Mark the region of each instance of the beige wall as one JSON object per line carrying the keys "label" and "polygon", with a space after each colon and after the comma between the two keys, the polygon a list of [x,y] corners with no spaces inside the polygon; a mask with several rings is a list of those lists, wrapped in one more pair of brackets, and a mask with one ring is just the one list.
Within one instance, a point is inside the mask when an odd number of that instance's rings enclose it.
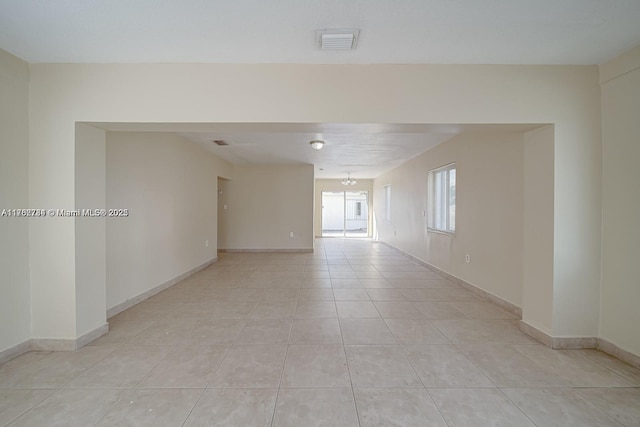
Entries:
{"label": "beige wall", "polygon": [[322,234],[322,191],[368,191],[368,211],[370,216],[369,221],[369,232],[372,236],[373,226],[373,180],[369,179],[357,179],[356,185],[347,187],[341,184],[341,179],[316,179],[315,182],[314,219],[314,235],[319,238]]}
{"label": "beige wall", "polygon": [[235,165],[232,180],[224,181],[222,185],[223,194],[219,194],[223,208],[217,210],[222,216],[219,223],[221,231],[220,249],[235,250],[279,249],[309,250],[313,248],[313,193],[314,171],[313,165]]}
{"label": "beige wall", "polygon": [[640,264],[637,259],[640,252],[640,200],[638,188],[640,181],[640,82],[640,46],[634,50],[601,67],[602,112],[603,132],[603,207],[602,296],[600,331],[601,337],[628,351],[640,356]]}
{"label": "beige wall", "polygon": [[[29,64],[0,49],[0,209],[21,209],[29,207],[28,193],[29,129],[28,125],[29,109]],[[31,335],[29,269],[29,239],[28,220],[24,218],[0,217],[0,352],[28,340]]]}
{"label": "beige wall", "polygon": [[[554,239],[553,288],[558,304],[553,311],[568,314],[554,319],[552,333],[557,336],[595,336],[598,328],[597,314],[600,277],[601,178],[600,99],[597,67],[581,66],[371,65],[330,65],[102,64],[35,64],[31,66],[30,105],[29,200],[31,206],[75,206],[74,182],[75,122],[212,122],[392,123],[554,123]],[[65,315],[75,307],[75,249],[74,221],[31,221],[29,234],[32,293],[47,302],[33,305],[33,335],[53,338],[75,335],[75,318]],[[577,317],[571,307],[580,308]],[[56,295],[53,305],[49,295]]]}
{"label": "beige wall", "polygon": [[[523,133],[472,132],[452,138],[376,179],[374,201],[378,225],[379,239],[518,306],[522,304],[523,196]],[[427,171],[456,162],[456,235],[427,231],[426,224],[427,200]],[[384,209],[384,185],[391,185],[391,222],[380,220],[380,214]],[[470,255],[471,263],[465,263],[466,254]]]}
{"label": "beige wall", "polygon": [[231,177],[232,166],[193,143],[173,134],[163,133],[107,132],[106,151],[106,207],[116,209],[125,208],[130,210],[127,218],[108,218],[106,222],[106,305],[109,309],[217,257],[217,176]]}

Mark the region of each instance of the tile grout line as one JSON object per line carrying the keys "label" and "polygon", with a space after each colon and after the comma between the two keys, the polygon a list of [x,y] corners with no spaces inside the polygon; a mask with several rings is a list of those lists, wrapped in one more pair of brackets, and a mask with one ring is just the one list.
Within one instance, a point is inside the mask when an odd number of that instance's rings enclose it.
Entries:
{"label": "tile grout line", "polygon": [[[359,413],[357,401],[355,396],[355,392],[353,384],[353,380],[351,375],[351,371],[345,345],[343,336],[342,327],[339,316],[337,316],[337,320],[340,331],[341,338],[342,344],[342,348],[344,353],[346,366],[347,366],[347,370],[349,377],[354,405],[359,426],[363,426],[360,418],[360,413]],[[336,315],[337,313],[337,306],[336,308]],[[333,285],[332,288],[333,290]],[[335,299],[335,294],[334,297]]]}
{"label": "tile grout line", "polygon": [[279,398],[279,394],[281,389],[282,379],[284,372],[289,349],[289,347],[288,342],[285,348],[285,357],[284,357],[282,366],[280,374],[278,381],[278,384],[276,394],[276,398],[274,402],[274,406],[271,418],[271,421],[270,426],[274,426],[273,425],[275,419],[275,415]]}
{"label": "tile grout line", "polygon": [[440,408],[436,403],[428,388],[426,386],[422,378],[418,373],[416,369],[411,362],[407,356],[402,352],[405,358],[411,367],[414,373],[420,381],[430,400],[434,406],[437,410],[441,417],[441,418],[447,426],[450,426],[443,414]]}
{"label": "tile grout line", "polygon": [[[53,390],[53,392],[47,396],[44,397],[31,407],[25,410],[15,417],[9,421],[10,422],[5,425],[7,426],[12,425],[10,424],[14,423],[20,418],[35,408],[39,406],[44,402],[49,399],[62,389],[38,389],[41,390]],[[34,389],[23,389],[25,390],[29,390],[30,391]],[[3,390],[8,390],[6,389],[0,389],[0,391]]]}
{"label": "tile grout line", "polygon": [[[293,318],[291,319],[291,323],[289,331],[289,334],[285,348],[285,355],[282,366],[278,383],[276,394],[276,398],[274,402],[274,406],[271,418],[270,426],[272,427],[275,420],[275,415],[277,408],[281,386],[287,359],[293,326],[297,312],[298,304],[300,296],[300,288],[298,288],[298,297],[297,295],[295,306]],[[301,279],[301,283],[302,283],[304,279]]]}
{"label": "tile grout line", "polygon": [[[123,400],[123,398],[132,393],[136,388],[160,363],[163,360],[168,356],[170,349],[166,354],[157,361],[146,374],[142,376],[138,382],[130,388],[126,388],[122,389],[122,394],[116,401],[94,425],[96,425],[103,419],[114,409],[117,404]],[[156,346],[159,351],[163,346]]]}
{"label": "tile grout line", "polygon": [[[449,423],[446,420],[441,411],[439,407],[435,402],[424,382],[422,378],[418,373],[415,367],[409,358],[405,353],[403,346],[399,345],[401,353],[409,365],[416,376],[419,380],[427,394],[427,395],[434,406],[437,410],[445,424],[449,427]],[[385,323],[386,325],[386,320]]]}
{"label": "tile grout line", "polygon": [[460,345],[452,342],[452,345],[460,354],[466,360],[488,379],[493,385],[496,389],[497,388],[499,387],[497,383],[493,380],[489,374],[489,372],[480,366],[475,362],[468,357],[460,347]]}
{"label": "tile grout line", "polygon": [[206,387],[202,389],[202,391],[189,411],[189,412],[182,423],[181,426],[182,427],[185,425],[191,415],[192,415],[193,411],[200,401],[204,395],[207,389]]}
{"label": "tile grout line", "polygon": [[534,422],[534,420],[530,418],[528,414],[515,402],[505,393],[501,387],[496,387],[499,393],[503,396],[523,414],[532,424],[538,427],[542,427],[543,426],[538,426],[538,424]]}
{"label": "tile grout line", "polygon": [[[621,373],[598,361],[590,358],[583,353],[579,353],[581,358],[582,358],[603,368],[611,372],[616,376],[624,380],[627,380]],[[608,356],[614,359],[619,362],[629,366],[635,369],[633,366],[606,353],[604,353]],[[636,387],[634,388],[640,387],[640,382],[637,383],[637,385],[632,385],[635,384],[629,381],[630,387]],[[579,350],[583,350],[600,352],[602,350],[594,349],[577,349]]]}

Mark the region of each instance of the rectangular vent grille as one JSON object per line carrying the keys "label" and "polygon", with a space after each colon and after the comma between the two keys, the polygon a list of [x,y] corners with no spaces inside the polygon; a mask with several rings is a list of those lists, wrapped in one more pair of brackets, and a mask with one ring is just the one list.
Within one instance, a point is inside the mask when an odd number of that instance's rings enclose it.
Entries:
{"label": "rectangular vent grille", "polygon": [[353,45],[354,35],[352,34],[322,34],[322,49],[335,50],[347,50],[351,49]]}
{"label": "rectangular vent grille", "polygon": [[359,32],[359,30],[347,29],[342,30],[318,30],[316,33],[316,40],[318,48],[322,50],[348,50],[355,49]]}

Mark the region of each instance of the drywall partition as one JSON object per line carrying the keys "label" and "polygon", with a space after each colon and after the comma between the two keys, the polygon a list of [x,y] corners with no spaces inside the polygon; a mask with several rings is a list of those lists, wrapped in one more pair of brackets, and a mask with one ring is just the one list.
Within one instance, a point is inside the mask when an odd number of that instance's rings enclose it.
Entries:
{"label": "drywall partition", "polygon": [[346,186],[341,184],[341,179],[315,179],[314,226],[314,235],[318,237],[322,236],[322,191],[368,191],[368,212],[370,213],[369,224],[369,232],[371,235],[373,228],[373,193],[374,191],[373,180],[369,179],[357,179],[357,183],[352,186]]}
{"label": "drywall partition", "polygon": [[[0,212],[5,209],[25,209],[29,207],[28,192],[29,130],[28,120],[29,78],[29,64],[0,49]],[[3,362],[3,352],[11,348],[27,342],[31,335],[29,269],[29,240],[28,219],[24,217],[0,216],[0,362]],[[8,359],[14,353],[6,353]]]}
{"label": "drywall partition", "polygon": [[106,204],[108,209],[115,209],[116,216],[107,217],[106,260],[106,308],[111,309],[147,293],[181,275],[216,259],[217,255],[217,176],[231,177],[232,169],[231,165],[192,142],[171,133],[147,132],[108,132],[106,146]]}
{"label": "drywall partition", "polygon": [[[523,150],[523,132],[503,131],[470,131],[454,137],[375,179],[375,211],[384,210],[384,186],[390,184],[392,206],[391,221],[378,220],[379,239],[516,306],[521,306],[523,196],[522,192]],[[456,162],[456,228],[455,235],[427,230],[427,171]],[[471,262],[465,262],[468,254]]]}
{"label": "drywall partition", "polygon": [[553,336],[554,280],[553,281],[554,226],[554,127],[550,125],[524,133],[523,203],[523,248],[522,253],[523,261],[522,284],[523,301],[522,306],[523,315],[522,322],[549,336]]}
{"label": "drywall partition", "polygon": [[[598,69],[590,66],[378,65],[315,65],[123,64],[35,64],[31,66],[30,105],[30,144],[29,197],[31,206],[74,206],[74,131],[76,122],[124,122],[133,123],[191,122],[404,123],[554,123],[554,289],[563,289],[560,305],[569,305],[565,295],[573,295],[570,304],[582,307],[578,318],[554,318],[553,333],[562,336],[594,336],[597,332],[597,312],[600,269],[600,230],[601,193],[599,167],[601,155]],[[32,293],[47,302],[33,305],[33,335],[59,337],[75,333],[74,318],[64,314],[73,304],[75,289],[75,244],[73,223],[31,220],[30,225],[30,258]]]}
{"label": "drywall partition", "polygon": [[83,213],[75,219],[75,257],[76,281],[75,292],[76,336],[81,337],[88,333],[87,341],[109,331],[106,322],[106,218],[100,213],[100,209],[106,209],[105,194],[106,189],[105,176],[105,131],[83,124],[76,124],[75,189],[75,210]]}
{"label": "drywall partition", "polygon": [[640,252],[640,198],[637,193],[640,180],[640,168],[638,164],[640,157],[640,123],[639,119],[640,103],[640,46],[605,65],[601,66],[602,113],[603,133],[603,224],[602,269],[602,297],[600,327],[600,338],[640,357],[640,310],[638,306],[640,299],[640,264],[637,259]]}
{"label": "drywall partition", "polygon": [[313,249],[313,196],[314,174],[313,165],[288,165],[235,165],[233,179],[224,183],[223,197],[228,209],[220,211],[224,217],[221,221],[226,230],[222,231],[221,249],[230,250],[294,250],[309,251]]}
{"label": "drywall partition", "polygon": [[227,222],[228,215],[225,213],[228,209],[228,196],[227,185],[229,181],[223,178],[218,178],[217,183],[218,198],[217,203],[217,249],[224,249],[227,241],[229,241],[229,229]]}

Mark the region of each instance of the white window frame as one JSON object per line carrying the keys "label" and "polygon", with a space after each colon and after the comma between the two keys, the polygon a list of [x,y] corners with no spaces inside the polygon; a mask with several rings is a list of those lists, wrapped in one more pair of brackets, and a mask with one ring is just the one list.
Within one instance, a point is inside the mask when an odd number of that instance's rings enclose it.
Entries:
{"label": "white window frame", "polygon": [[384,219],[385,221],[390,223],[391,221],[391,184],[388,184],[384,186]]}
{"label": "white window frame", "polygon": [[[450,171],[454,171],[455,181],[452,185],[457,196],[457,176],[456,163],[454,162],[428,171],[427,224],[427,230],[455,235],[456,227],[456,202],[451,203],[451,196],[450,192],[451,188],[450,181],[451,175]],[[451,218],[451,212],[453,209],[453,218]]]}

